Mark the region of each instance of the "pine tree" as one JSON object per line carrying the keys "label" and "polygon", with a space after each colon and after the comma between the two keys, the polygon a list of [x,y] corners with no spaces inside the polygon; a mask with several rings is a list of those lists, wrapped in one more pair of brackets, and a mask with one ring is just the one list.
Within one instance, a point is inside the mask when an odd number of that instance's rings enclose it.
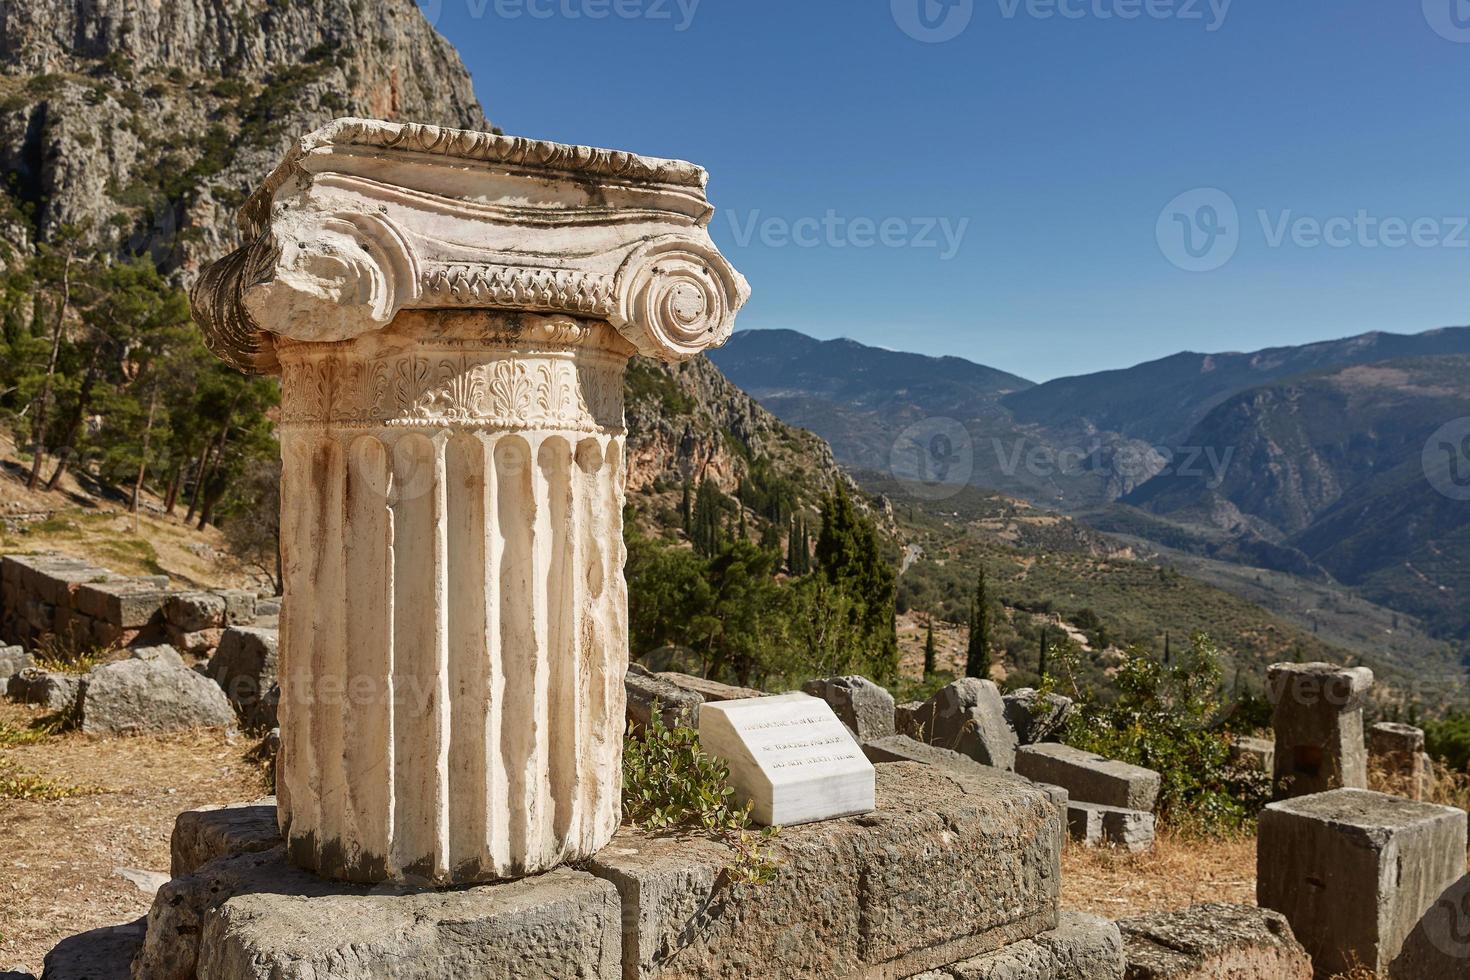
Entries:
{"label": "pine tree", "polygon": [[924,650],[924,678],[933,677],[936,671],[936,651],[932,615],[929,619]]}
{"label": "pine tree", "polygon": [[991,651],[988,592],[985,571],[982,567],[978,575],[976,592],[972,606],[969,625],[970,629],[966,663],[966,676],[989,680],[993,664]]}

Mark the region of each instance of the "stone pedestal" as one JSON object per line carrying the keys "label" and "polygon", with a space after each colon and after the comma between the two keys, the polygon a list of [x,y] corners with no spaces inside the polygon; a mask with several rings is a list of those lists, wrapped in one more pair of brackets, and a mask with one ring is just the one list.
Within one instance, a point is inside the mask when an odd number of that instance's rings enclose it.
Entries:
{"label": "stone pedestal", "polygon": [[1389,967],[1425,915],[1465,870],[1468,819],[1464,811],[1356,789],[1344,789],[1270,804],[1259,817],[1257,904],[1283,913],[1313,960],[1319,976],[1330,976],[1359,965],[1379,976],[1389,976]]}
{"label": "stone pedestal", "polygon": [[535,873],[588,856],[606,844],[619,824],[627,623],[622,544],[624,367],[634,353],[678,361],[725,341],[749,289],[709,241],[704,171],[689,164],[615,152],[411,125],[344,119],[303,139],[241,211],[249,245],[205,271],[192,299],[212,350],[239,368],[282,375],[282,541],[285,587],[280,646],[280,821],[291,862],[323,875],[361,882],[408,879],[437,884],[480,882]]}
{"label": "stone pedestal", "polygon": [[1340,788],[1367,788],[1367,756],[1364,734],[1363,711],[1367,693],[1375,682],[1373,672],[1365,667],[1345,668],[1325,663],[1281,664],[1268,668],[1268,691],[1273,703],[1273,727],[1275,735],[1274,778],[1276,798],[1289,798],[1314,794]]}
{"label": "stone pedestal", "polygon": [[1392,792],[1417,800],[1423,800],[1432,789],[1432,764],[1424,751],[1426,736],[1422,729],[1404,724],[1386,722],[1373,725],[1368,734],[1368,748],[1371,762],[1390,779]]}

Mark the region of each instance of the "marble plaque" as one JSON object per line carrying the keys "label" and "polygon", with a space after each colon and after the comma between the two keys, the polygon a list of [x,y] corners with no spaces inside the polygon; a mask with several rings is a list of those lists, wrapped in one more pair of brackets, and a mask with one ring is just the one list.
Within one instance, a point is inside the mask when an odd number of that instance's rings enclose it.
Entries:
{"label": "marble plaque", "polygon": [[699,731],[703,750],[727,763],[738,801],[751,803],[753,819],[764,825],[795,825],[863,813],[875,809],[875,771],[857,742],[825,701],[798,692],[779,696],[707,703],[700,707]]}

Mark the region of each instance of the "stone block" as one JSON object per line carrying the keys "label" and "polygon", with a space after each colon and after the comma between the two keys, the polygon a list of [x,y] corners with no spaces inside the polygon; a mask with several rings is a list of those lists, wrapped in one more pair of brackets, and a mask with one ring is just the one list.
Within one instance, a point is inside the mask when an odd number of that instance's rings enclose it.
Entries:
{"label": "stone block", "polygon": [[680,725],[697,728],[699,720],[699,707],[704,701],[702,695],[662,679],[639,664],[631,664],[625,676],[627,722],[634,729],[646,726],[650,721],[656,703],[664,725],[671,728]]}
{"label": "stone block", "polygon": [[895,735],[894,718],[895,701],[888,691],[864,677],[854,675],[812,680],[803,685],[802,692],[827,702],[837,716],[859,741]]}
{"label": "stone block", "polygon": [[1005,719],[1005,704],[997,686],[991,681],[965,677],[947,685],[914,712],[909,723],[916,737],[931,744],[958,751],[984,764],[1004,769],[1014,769],[1018,742],[1016,735]]}
{"label": "stone block", "polygon": [[19,671],[34,665],[33,657],[20,646],[0,647],[0,678],[7,679]]}
{"label": "stone block", "polygon": [[277,683],[279,643],[277,630],[252,627],[231,627],[225,631],[217,649],[209,662],[208,673],[219,685],[249,727],[261,727],[273,717],[273,712],[260,712],[262,696]]}
{"label": "stone block", "polygon": [[1470,875],[1466,875],[1447,889],[1421,918],[1390,965],[1387,976],[1389,980],[1461,980],[1470,975]]}
{"label": "stone block", "polygon": [[1006,778],[1033,786],[1040,790],[1064,813],[1070,796],[1064,788],[1051,784],[1033,782],[1016,773],[981,764],[959,752],[924,743],[905,735],[894,735],[862,743],[863,749],[869,760],[875,764],[899,762],[914,762],[960,772]]}
{"label": "stone block", "polygon": [[46,671],[33,667],[27,667],[19,671],[10,678],[7,688],[7,696],[14,701],[38,705],[49,711],[62,712],[71,710],[77,703],[80,687],[80,677],[57,672]]}
{"label": "stone block", "polygon": [[223,628],[225,624],[227,605],[226,597],[210,592],[182,592],[169,595],[163,606],[164,616],[169,625],[184,633]]}
{"label": "stone block", "polygon": [[171,643],[181,651],[196,657],[207,657],[216,649],[222,640],[225,632],[222,628],[213,628],[190,632],[185,632],[171,626],[167,630],[167,635]]}
{"label": "stone block", "polygon": [[985,955],[947,966],[926,975],[931,980],[1122,980],[1124,973],[1123,941],[1117,927],[1107,919],[1084,913],[1062,911],[1057,928]]}
{"label": "stone block", "polygon": [[1132,810],[1150,811],[1154,809],[1162,779],[1157,772],[1057,743],[1021,747],[1016,756],[1016,771],[1032,780],[1056,784],[1065,788],[1073,801]]}
{"label": "stone block", "polygon": [[75,599],[76,608],[96,619],[124,630],[141,629],[161,622],[163,605],[169,594],[149,580],[131,579],[111,582],[86,584],[78,587]]}
{"label": "stone block", "polygon": [[1023,688],[1003,696],[1006,720],[1016,733],[1020,746],[1049,741],[1059,736],[1073,714],[1074,704],[1072,699],[1053,693],[1043,695],[1033,688]]}
{"label": "stone block", "polygon": [[204,865],[228,856],[265,851],[281,846],[282,840],[278,823],[275,797],[268,797],[250,803],[208,808],[181,812],[176,819],[171,838],[171,874],[176,878],[192,874]]}
{"label": "stone block", "polygon": [[256,614],[258,618],[278,617],[281,613],[282,597],[273,597],[266,599],[258,599],[256,606]]}
{"label": "stone block", "polygon": [[1268,694],[1273,704],[1273,727],[1275,735],[1274,779],[1277,799],[1315,794],[1342,787],[1367,788],[1367,760],[1363,727],[1363,706],[1374,681],[1372,670],[1363,667],[1345,668],[1321,662],[1302,664],[1275,664],[1268,669]]}
{"label": "stone block", "polygon": [[1382,975],[1425,913],[1465,871],[1467,816],[1464,811],[1356,789],[1343,789],[1271,804],[1259,815],[1257,904],[1283,913],[1322,975],[1348,970],[1355,958],[1365,967]]}
{"label": "stone block", "polygon": [[257,615],[258,601],[256,593],[248,590],[230,589],[232,590],[222,590],[217,593],[225,601],[224,626],[247,625],[255,621]]}
{"label": "stone block", "polygon": [[783,979],[846,976],[908,976],[991,951],[1056,927],[1062,825],[1054,807],[1038,791],[1012,778],[948,772],[910,762],[877,767],[878,811],[861,816],[784,829],[773,845],[779,872],[774,882],[754,888],[729,884],[725,870],[732,856],[723,845],[698,836],[658,836],[626,827],[588,865],[589,871],[616,884],[624,902],[624,977],[670,980],[780,975]]}
{"label": "stone block", "polygon": [[581,871],[564,868],[514,882],[447,890],[388,885],[369,887],[330,882],[288,865],[282,849],[223,858],[161,888],[149,913],[146,940],[133,969],[134,980],[306,980],[310,978],[364,980],[452,977],[522,977],[611,980],[620,974],[620,908],[616,887]]}
{"label": "stone block", "polygon": [[182,658],[178,651],[171,646],[162,643],[162,645],[146,646],[134,648],[129,653],[130,659],[157,663],[181,668],[185,666]]}
{"label": "stone block", "polygon": [[235,714],[219,685],[193,671],[160,661],[125,660],[98,667],[86,677],[79,696],[81,726],[84,733],[100,735],[125,735],[209,727],[231,728],[237,723]]}
{"label": "stone block", "polygon": [[924,706],[924,702],[915,701],[897,704],[895,708],[895,729],[897,734],[911,737],[922,741],[924,737],[917,719]]}
{"label": "stone block", "polygon": [[1238,737],[1233,740],[1230,747],[1230,761],[1236,768],[1257,772],[1263,772],[1269,775],[1274,772],[1275,742],[1269,739],[1250,737]]}
{"label": "stone block", "polygon": [[1147,812],[1071,801],[1066,804],[1069,832],[1072,839],[1087,846],[1120,846],[1132,853],[1143,853],[1152,849],[1155,840],[1156,824],[1154,814]]}
{"label": "stone block", "polygon": [[42,980],[129,980],[131,963],[143,944],[146,919],[140,919],[128,924],[97,929],[63,939],[45,956]]}
{"label": "stone block", "polygon": [[685,690],[700,694],[705,702],[715,702],[745,699],[764,696],[766,692],[755,689],[725,684],[688,674],[671,671],[659,671],[655,676]]}
{"label": "stone block", "polygon": [[1313,980],[1313,965],[1305,949],[1297,941],[1286,918],[1276,911],[1249,906],[1202,904],[1180,911],[1161,913],[1118,921],[1122,933],[1127,963],[1126,980]]}
{"label": "stone block", "polygon": [[1371,764],[1389,778],[1393,793],[1422,801],[1433,789],[1432,764],[1425,753],[1425,734],[1422,729],[1403,724],[1385,722],[1373,725],[1368,734],[1368,749]]}

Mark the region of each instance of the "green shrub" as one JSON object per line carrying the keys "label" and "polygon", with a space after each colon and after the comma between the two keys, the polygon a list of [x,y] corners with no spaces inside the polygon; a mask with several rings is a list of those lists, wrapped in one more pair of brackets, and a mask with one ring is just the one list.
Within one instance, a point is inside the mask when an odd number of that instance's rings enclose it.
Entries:
{"label": "green shrub", "polygon": [[1470,713],[1454,713],[1441,720],[1429,720],[1424,725],[1427,749],[1430,755],[1449,764],[1453,768],[1463,771],[1470,769]]}
{"label": "green shrub", "polygon": [[[1087,692],[1070,727],[1065,741],[1077,747],[1159,772],[1162,780],[1158,806],[1160,817],[1184,829],[1212,833],[1236,829],[1250,820],[1270,798],[1269,776],[1234,768],[1229,761],[1230,737],[1215,727],[1222,709],[1220,657],[1212,641],[1197,633],[1188,649],[1169,666],[1136,650],[1127,654],[1114,679],[1116,696],[1106,704]],[[1058,659],[1064,673],[1072,668],[1069,656]]]}
{"label": "green shrub", "polygon": [[726,844],[736,852],[736,860],[726,869],[729,880],[738,883],[760,884],[773,880],[777,872],[768,844],[780,831],[775,827],[753,832],[749,806],[735,805],[727,765],[702,751],[696,731],[683,726],[665,727],[656,706],[649,726],[625,739],[623,766],[623,807],[625,819],[638,826],[657,831],[688,829],[699,830]]}

